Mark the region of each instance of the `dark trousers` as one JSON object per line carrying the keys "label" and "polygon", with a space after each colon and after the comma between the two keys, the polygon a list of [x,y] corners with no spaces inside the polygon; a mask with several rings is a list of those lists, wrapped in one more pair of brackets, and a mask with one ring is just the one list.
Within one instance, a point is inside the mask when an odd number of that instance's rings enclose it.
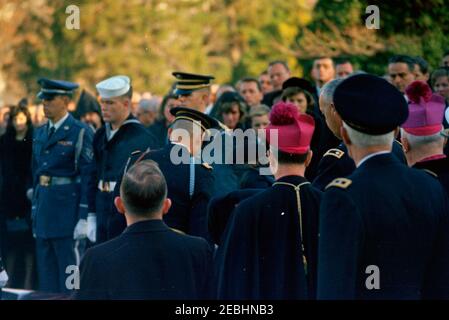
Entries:
{"label": "dark trousers", "polygon": [[96,244],[100,244],[108,240],[108,224],[111,217],[113,213],[113,193],[101,192],[97,191],[96,200],[97,227],[97,239]]}
{"label": "dark trousers", "polygon": [[66,285],[66,280],[69,275],[66,272],[68,266],[76,265],[76,262],[74,250],[74,240],[70,237],[65,238],[59,238],[49,239],[37,238],[36,241],[37,267],[38,272],[39,288],[40,291],[55,293],[68,293],[70,292]]}

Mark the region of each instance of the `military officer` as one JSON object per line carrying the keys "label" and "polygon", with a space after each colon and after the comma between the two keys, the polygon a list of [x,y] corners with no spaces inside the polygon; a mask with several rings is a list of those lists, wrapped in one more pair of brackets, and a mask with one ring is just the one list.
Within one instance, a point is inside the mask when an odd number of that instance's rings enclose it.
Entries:
{"label": "military officer", "polygon": [[[311,299],[315,298],[318,231],[318,217],[321,195],[304,177],[304,172],[311,159],[310,144],[314,129],[314,121],[311,116],[299,113],[295,105],[288,103],[280,102],[271,108],[270,123],[266,130],[267,138],[270,148],[270,167],[276,179],[272,186],[240,202],[234,211],[223,236],[222,245],[218,249],[215,261],[218,272],[217,286],[219,299]],[[271,131],[278,131],[278,141],[271,139]]]}
{"label": "military officer", "polygon": [[115,209],[113,205],[113,193],[116,183],[129,156],[133,151],[151,149],[156,145],[154,138],[145,128],[131,113],[131,101],[133,92],[130,77],[119,75],[104,80],[95,85],[99,94],[102,115],[105,125],[96,132],[94,138],[94,159],[96,164],[95,177],[96,182],[90,193],[97,195],[89,205],[90,212],[89,216],[89,230],[88,234],[91,241],[100,243],[116,236],[121,232],[121,220],[116,221]]}
{"label": "military officer", "polygon": [[[348,153],[347,148],[342,141],[336,148],[331,148],[325,153],[319,162],[316,176],[313,181],[313,185],[324,192],[325,187],[336,178],[341,177],[345,177],[351,174],[356,168],[355,163]],[[340,116],[336,110],[333,101],[333,95],[336,88],[343,80],[341,79],[337,79],[329,82],[322,87],[319,101],[319,105],[325,119],[326,124],[334,135],[341,141],[340,129],[342,126],[342,121]],[[397,140],[394,140],[392,153],[405,165],[406,161],[402,146]]]}
{"label": "military officer", "polygon": [[[213,195],[223,195],[239,188],[239,182],[243,174],[247,168],[241,164],[235,164],[235,157],[238,151],[235,142],[232,137],[232,132],[219,122],[215,122],[218,124],[211,129],[210,137],[205,140],[203,144],[203,150],[207,150],[206,148],[210,143],[217,147],[211,153],[205,152],[202,154],[204,162],[211,164],[214,169],[213,174],[215,178],[215,183],[213,190]],[[209,102],[211,81],[215,78],[213,76],[196,74],[181,72],[174,72],[172,73],[176,80],[174,94],[178,95],[178,99],[181,106],[193,109],[198,111],[204,113]],[[222,154],[218,155],[214,152],[219,152]],[[230,148],[234,151],[229,152]]]}
{"label": "military officer", "polygon": [[[170,143],[163,148],[155,151],[148,150],[144,152],[134,152],[128,161],[126,170],[135,163],[148,158],[157,162],[166,179],[168,188],[168,196],[172,201],[172,206],[164,218],[165,223],[172,228],[186,234],[202,237],[210,241],[207,226],[207,206],[212,195],[212,188],[214,180],[212,173],[212,167],[206,163],[202,163],[200,157],[202,140],[207,130],[218,125],[217,121],[201,112],[188,108],[176,107],[169,111],[176,117],[169,131]],[[115,193],[117,197],[119,191],[117,186]]]}
{"label": "military officer", "polygon": [[346,178],[337,178],[326,187],[320,211],[320,228],[318,278],[318,299],[402,299],[449,298],[449,216],[448,199],[442,187],[433,176],[421,170],[409,168],[391,154],[395,131],[408,117],[407,103],[400,92],[383,78],[367,74],[360,74],[346,78],[336,89],[334,95],[334,105],[343,122],[341,135],[350,155],[356,164],[356,170]]}
{"label": "military officer", "polygon": [[402,126],[402,132],[401,139],[404,145],[405,153],[409,166],[416,168],[425,170],[438,178],[449,196],[449,160],[443,151],[445,141],[445,137],[441,134],[443,129],[443,120],[445,109],[445,102],[443,97],[433,94],[427,83],[420,81],[414,81],[406,89],[406,93],[409,103],[409,116],[406,122]]}
{"label": "military officer", "polygon": [[42,86],[38,96],[43,102],[45,114],[49,121],[35,131],[33,141],[33,154],[32,158],[33,172],[33,186],[34,192],[32,203],[33,232],[36,239],[37,264],[39,285],[40,290],[50,292],[66,292],[66,267],[77,264],[74,249],[74,238],[78,240],[86,236],[86,219],[88,211],[88,187],[91,183],[91,176],[93,165],[92,160],[93,156],[92,145],[93,133],[91,129],[84,124],[76,120],[68,113],[67,108],[74,90],[78,88],[78,84],[69,82],[42,78],[37,81]]}

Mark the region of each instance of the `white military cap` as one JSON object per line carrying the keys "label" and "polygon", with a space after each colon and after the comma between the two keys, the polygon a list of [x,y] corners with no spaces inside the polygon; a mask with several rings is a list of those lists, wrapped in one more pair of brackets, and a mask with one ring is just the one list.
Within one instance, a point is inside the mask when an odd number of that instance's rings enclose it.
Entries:
{"label": "white military cap", "polygon": [[130,78],[126,76],[122,75],[117,75],[119,76],[114,76],[104,80],[96,84],[97,90],[102,98],[113,98],[121,96],[125,94],[129,91],[130,87]]}

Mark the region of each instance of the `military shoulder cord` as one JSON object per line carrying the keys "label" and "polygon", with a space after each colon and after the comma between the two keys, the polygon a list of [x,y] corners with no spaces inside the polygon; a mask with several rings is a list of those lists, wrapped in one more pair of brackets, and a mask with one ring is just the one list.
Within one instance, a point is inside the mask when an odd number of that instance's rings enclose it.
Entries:
{"label": "military shoulder cord", "polygon": [[303,234],[302,219],[301,199],[300,198],[300,187],[307,184],[310,184],[310,182],[304,182],[298,185],[290,184],[292,183],[282,182],[276,182],[272,185],[285,185],[294,188],[296,195],[298,212],[299,218],[300,234],[302,253],[305,273],[307,276],[307,259],[305,255],[304,242]]}

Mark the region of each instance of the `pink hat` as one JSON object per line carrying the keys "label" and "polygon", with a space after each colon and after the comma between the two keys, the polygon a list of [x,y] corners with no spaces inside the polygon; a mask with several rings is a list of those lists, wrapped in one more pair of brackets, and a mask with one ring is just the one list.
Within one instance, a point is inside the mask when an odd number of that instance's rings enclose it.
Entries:
{"label": "pink hat", "polygon": [[424,81],[413,81],[405,90],[406,94],[409,100],[409,114],[408,118],[402,127],[405,131],[413,135],[420,136],[428,136],[441,132],[445,106],[444,98],[438,95],[433,94],[429,86]]}
{"label": "pink hat", "polygon": [[[304,114],[300,114],[297,108],[294,104],[283,102],[277,102],[272,108],[270,115],[270,124],[266,129],[267,141],[275,146],[282,152],[296,154],[305,154],[310,148],[310,144],[315,126],[315,122],[312,116]],[[277,130],[278,134],[278,141],[271,143],[270,140],[270,130]]]}

